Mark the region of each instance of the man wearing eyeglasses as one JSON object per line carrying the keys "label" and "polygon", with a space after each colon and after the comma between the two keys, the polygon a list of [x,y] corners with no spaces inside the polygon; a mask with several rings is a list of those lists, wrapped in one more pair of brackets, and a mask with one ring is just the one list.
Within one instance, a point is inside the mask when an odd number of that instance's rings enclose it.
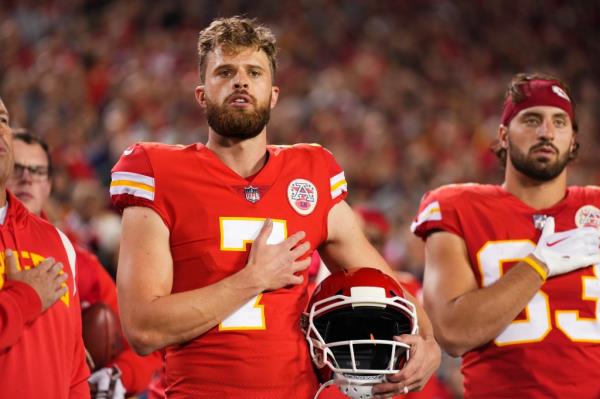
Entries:
{"label": "man wearing eyeglasses", "polygon": [[13,172],[7,183],[8,189],[12,191],[14,195],[22,201],[31,212],[40,215],[45,201],[49,197],[51,189],[50,177],[51,171],[51,164],[49,155],[47,151],[47,145],[36,140],[31,139],[29,134],[25,133],[18,133],[14,135],[13,144],[13,151],[15,159]]}
{"label": "man wearing eyeglasses", "polygon": [[0,391],[3,398],[31,399],[40,397],[56,399],[89,399],[87,380],[89,372],[86,366],[82,336],[79,293],[75,285],[76,272],[74,248],[66,236],[56,228],[30,213],[23,204],[5,188],[13,172],[14,163],[12,130],[9,126],[9,113],[0,99]]}
{"label": "man wearing eyeglasses", "polygon": [[[13,152],[15,161],[12,176],[8,179],[7,186],[17,198],[21,200],[31,212],[47,220],[43,208],[50,195],[52,184],[52,164],[48,145],[44,140],[21,129],[13,135]],[[118,399],[123,398],[125,393],[134,394],[143,391],[147,386],[153,373],[161,366],[162,362],[158,353],[148,357],[137,356],[126,343],[126,349],[119,354],[109,367],[100,368],[93,373],[89,382],[96,386],[95,394],[97,398]],[[94,255],[75,244],[75,251],[77,255],[77,276],[76,283],[80,293],[82,308],[100,302],[107,304],[115,313],[119,315],[115,283]]]}

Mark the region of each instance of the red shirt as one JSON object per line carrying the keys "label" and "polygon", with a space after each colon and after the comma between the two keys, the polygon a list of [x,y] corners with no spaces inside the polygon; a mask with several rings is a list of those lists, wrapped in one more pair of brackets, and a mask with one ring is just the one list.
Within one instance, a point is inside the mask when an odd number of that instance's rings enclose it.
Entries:
{"label": "red shirt", "polygon": [[[10,192],[6,219],[0,227],[0,304],[0,393],[3,398],[16,398],[23,399],[36,398],[77,399],[90,397],[87,379],[89,372],[86,364],[81,329],[81,313],[78,292],[74,285],[76,256],[72,245],[65,235],[53,226],[29,212]],[[36,267],[44,258],[51,257],[63,264],[63,272],[67,274],[67,293],[45,312],[41,314],[41,301],[35,290],[25,283],[6,280],[4,254],[6,247],[16,251],[20,267]]]}
{"label": "red shirt", "polygon": [[[113,169],[111,192],[113,203],[120,209],[133,205],[150,207],[158,213],[170,231],[170,246],[173,259],[173,293],[191,290],[212,284],[242,269],[248,260],[249,244],[255,237],[266,218],[273,218],[274,228],[269,242],[275,243],[300,230],[304,231],[312,249],[317,248],[327,237],[327,215],[332,206],[346,196],[346,185],[343,173],[330,153],[317,145],[268,146],[268,161],[261,171],[249,182],[224,165],[213,152],[200,144],[185,147],[156,144],[138,144],[128,149]],[[318,387],[304,337],[299,328],[299,318],[307,302],[307,270],[303,284],[263,293],[254,298],[217,326],[184,345],[172,346],[166,349],[167,394],[174,399],[185,397],[267,399],[294,398],[311,399]]]}
{"label": "red shirt", "polygon": [[[600,397],[600,335],[600,309],[597,304],[600,294],[600,268],[596,265],[548,279],[519,316],[495,340],[468,352],[463,357],[462,371],[465,378],[465,397],[470,398],[495,398],[506,397],[529,398],[569,398],[588,399]],[[462,237],[466,244],[472,269],[481,288],[496,282],[506,270],[531,252],[535,247],[540,235],[540,221],[545,216],[554,216],[556,223],[556,231],[563,231],[585,225],[600,225],[600,188],[570,187],[562,201],[548,209],[534,210],[500,187],[487,185],[453,185],[440,188],[427,194],[422,201],[420,212],[412,226],[414,233],[424,238],[437,230],[444,230]]]}

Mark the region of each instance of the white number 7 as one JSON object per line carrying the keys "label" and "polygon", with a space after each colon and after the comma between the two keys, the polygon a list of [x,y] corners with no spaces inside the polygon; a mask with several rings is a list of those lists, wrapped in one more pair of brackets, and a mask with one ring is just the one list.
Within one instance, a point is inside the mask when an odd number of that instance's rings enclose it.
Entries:
{"label": "white number 7", "polygon": [[[220,227],[220,249],[223,251],[241,251],[245,253],[247,244],[253,242],[256,238],[266,219],[262,218],[232,217],[222,217],[219,219]],[[262,330],[266,329],[266,325],[264,311],[264,305],[259,304],[263,294],[259,294],[251,299],[219,324],[219,331],[232,330]],[[287,225],[285,220],[273,219],[273,229],[267,240],[267,244],[277,244],[283,241],[287,238]]]}

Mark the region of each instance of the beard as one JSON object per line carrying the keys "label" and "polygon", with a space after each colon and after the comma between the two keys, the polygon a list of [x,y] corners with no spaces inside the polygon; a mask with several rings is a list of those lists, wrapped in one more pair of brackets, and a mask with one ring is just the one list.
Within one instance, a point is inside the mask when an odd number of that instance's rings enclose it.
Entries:
{"label": "beard", "polygon": [[208,125],[217,133],[223,137],[244,140],[255,137],[262,131],[269,121],[270,117],[270,107],[271,97],[264,106],[255,105],[254,110],[237,109],[230,106],[227,102],[222,105],[218,105],[206,97],[206,112]]}
{"label": "beard", "polygon": [[[509,138],[508,144],[510,160],[515,169],[530,178],[543,182],[552,180],[561,174],[571,159],[571,155],[569,151],[561,154],[553,144],[548,142],[544,142],[537,144],[529,149],[528,154],[523,153]],[[537,159],[533,152],[543,145],[548,145],[552,147],[558,155],[557,159],[553,161],[541,160]]]}

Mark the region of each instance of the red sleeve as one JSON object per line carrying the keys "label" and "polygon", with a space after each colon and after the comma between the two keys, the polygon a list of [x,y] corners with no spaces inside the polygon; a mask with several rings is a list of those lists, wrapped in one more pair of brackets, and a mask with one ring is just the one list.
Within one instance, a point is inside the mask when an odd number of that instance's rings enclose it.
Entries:
{"label": "red sleeve", "polygon": [[91,265],[88,256],[88,251],[74,244],[77,260],[77,266],[76,283],[80,298],[82,308],[85,308],[90,305],[95,303],[100,302],[100,287],[97,269]]}
{"label": "red sleeve", "polygon": [[117,295],[117,291],[115,282],[106,269],[98,262],[98,271],[97,273],[100,290],[100,301],[110,306],[117,316],[119,316],[118,299]]}
{"label": "red sleeve", "polygon": [[0,292],[0,351],[12,346],[18,341],[27,325],[35,320],[41,314],[42,308],[41,299],[33,288],[27,284],[19,281],[6,281]]}
{"label": "red sleeve", "polygon": [[148,386],[155,372],[159,371],[162,367],[162,357],[159,350],[151,354],[143,357],[138,355],[127,345],[126,349],[118,356],[114,363],[122,371],[122,382],[128,394],[133,394],[141,392],[148,388]]}
{"label": "red sleeve", "polygon": [[460,186],[445,186],[433,191],[429,192],[424,195],[420,205],[418,214],[414,219],[411,225],[411,232],[425,240],[429,234],[441,230],[450,232],[463,237],[463,231],[457,211],[456,207],[462,198]]}
{"label": "red sleeve", "polygon": [[[100,302],[109,306],[118,317],[119,315],[118,302],[116,285],[113,279],[97,258],[97,257],[88,251],[81,249],[77,253],[80,269],[88,270],[88,275],[94,279],[93,285],[97,288],[96,298],[89,304]],[[82,289],[81,294],[83,299],[83,291]],[[82,271],[79,275],[83,275]]]}
{"label": "red sleeve", "polygon": [[162,208],[156,200],[156,192],[155,175],[152,163],[148,155],[146,148],[143,144],[139,143],[127,148],[121,157],[112,169],[110,191],[111,199],[114,206],[121,213],[127,206],[142,206],[150,208],[159,214],[169,229],[172,224],[167,212]]}
{"label": "red sleeve", "polygon": [[76,300],[77,305],[72,307],[73,317],[76,318],[75,328],[73,332],[75,341],[73,359],[73,366],[71,374],[71,382],[69,394],[69,399],[90,399],[90,393],[89,386],[87,381],[90,374],[86,361],[84,345],[82,335],[81,314],[81,310],[78,296]]}

